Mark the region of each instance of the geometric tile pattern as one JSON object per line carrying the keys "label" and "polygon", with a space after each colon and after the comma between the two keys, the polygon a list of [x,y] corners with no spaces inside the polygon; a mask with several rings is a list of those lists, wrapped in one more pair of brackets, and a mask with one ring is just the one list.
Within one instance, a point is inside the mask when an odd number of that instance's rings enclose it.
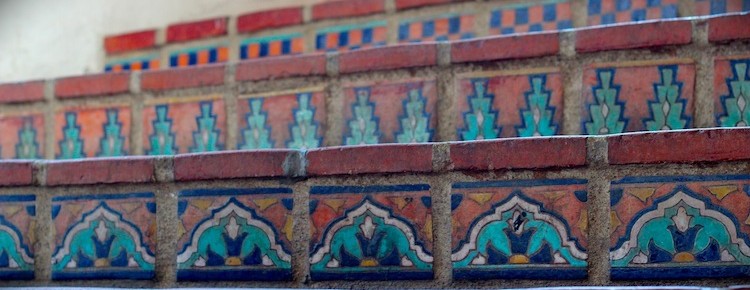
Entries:
{"label": "geometric tile pattern", "polygon": [[323,134],[326,122],[326,114],[324,93],[317,89],[250,96],[241,96],[237,103],[239,149],[258,149],[279,148],[308,149],[317,148],[323,146]]}
{"label": "geometric tile pattern", "polygon": [[409,42],[413,43],[425,41],[443,41],[467,39],[474,37],[474,15],[444,15],[426,20],[412,20],[402,21],[399,26],[399,42]]}
{"label": "geometric tile pattern", "polygon": [[240,49],[240,59],[252,59],[272,56],[287,55],[291,55],[303,53],[304,49],[304,39],[300,33],[294,34],[278,35],[250,38],[243,40]]}
{"label": "geometric tile pattern", "polygon": [[720,58],[715,60],[714,69],[714,105],[717,125],[721,127],[744,127],[750,125],[750,110],[747,109],[750,102],[750,57],[746,56],[741,56],[738,58]]}
{"label": "geometric tile pattern", "polygon": [[610,251],[612,279],[669,279],[745,277],[750,269],[750,246],[750,175],[720,175],[716,176],[662,176],[628,177],[612,182],[610,228],[611,232]]}
{"label": "geometric tile pattern", "polygon": [[35,195],[0,195],[0,279],[5,280],[28,280],[34,278],[34,252],[33,246],[36,240],[34,233],[36,222]]}
{"label": "geometric tile pattern", "polygon": [[532,4],[525,4],[504,5],[491,12],[490,25],[490,34],[500,34],[504,35],[508,34],[568,29],[573,27],[569,1],[553,0]]}
{"label": "geometric tile pattern", "polygon": [[177,231],[180,237],[178,241],[177,276],[179,280],[291,280],[291,264],[293,225],[292,213],[293,203],[292,189],[288,188],[243,188],[241,189],[201,189],[180,191],[178,209],[180,220]]}
{"label": "geometric tile pattern", "polygon": [[544,179],[540,180],[524,180],[465,182],[453,184],[451,199],[452,217],[452,259],[454,279],[584,279],[587,275],[587,233],[588,225],[586,179]]}
{"label": "geometric tile pattern", "polygon": [[581,126],[583,134],[591,135],[600,134],[612,134],[626,132],[685,129],[693,127],[695,67],[691,60],[671,60],[669,61],[653,61],[607,64],[595,64],[584,70],[582,121]]}
{"label": "geometric tile pattern", "polygon": [[382,46],[386,43],[386,21],[376,21],[363,24],[344,25],[328,27],[317,31],[316,40],[316,51],[340,51],[355,50],[363,48]]}
{"label": "geometric tile pattern", "polygon": [[429,191],[429,184],[409,184],[403,185],[348,186],[313,186],[310,191],[310,215],[312,233],[310,248],[310,270],[312,280],[390,280],[413,279],[432,279],[432,202]]}
{"label": "geometric tile pattern", "polygon": [[218,46],[194,48],[176,51],[170,53],[170,67],[174,68],[177,67],[184,67],[204,64],[219,63],[228,61],[229,52],[228,47],[219,44]]}
{"label": "geometric tile pattern", "polygon": [[342,144],[347,145],[374,144],[383,143],[417,143],[433,141],[436,119],[436,111],[437,95],[435,81],[415,79],[395,82],[372,83],[349,85],[344,86],[345,95],[343,117],[345,121]]}
{"label": "geometric tile pattern", "polygon": [[559,134],[562,127],[562,80],[559,71],[553,68],[519,71],[501,71],[473,73],[458,76],[455,100],[455,119],[457,136],[459,140],[477,140],[509,137],[549,136]]}
{"label": "geometric tile pattern", "polygon": [[678,0],[588,0],[588,26],[600,25],[647,20],[675,18],[678,17]]}
{"label": "geometric tile pattern", "polygon": [[141,71],[158,69],[160,65],[160,62],[157,56],[150,56],[148,57],[144,57],[132,59],[119,60],[115,61],[108,62],[105,66],[105,72],[112,72],[135,71]]}
{"label": "geometric tile pattern", "polygon": [[129,148],[131,117],[131,109],[127,106],[113,106],[111,107],[73,107],[65,108],[57,112],[55,116],[56,127],[55,132],[55,155],[57,159],[71,159],[91,157],[108,157],[128,155]]}
{"label": "geometric tile pattern", "polygon": [[737,12],[750,11],[750,0],[696,0],[695,7],[696,15],[711,15],[729,13]]}
{"label": "geometric tile pattern", "polygon": [[145,155],[172,155],[180,153],[189,153],[218,151],[224,149],[226,130],[226,114],[223,100],[218,96],[204,96],[206,97],[156,99],[149,103],[143,108],[143,138]]}
{"label": "geometric tile pattern", "polygon": [[52,218],[54,226],[54,248],[52,256],[52,279],[57,280],[98,279],[154,279],[156,239],[156,206],[153,193],[124,193],[122,194],[102,194],[59,196],[52,198]]}
{"label": "geometric tile pattern", "polygon": [[22,115],[7,114],[0,116],[0,132],[4,133],[0,140],[0,158],[5,159],[39,159],[44,158],[44,115],[26,112]]}

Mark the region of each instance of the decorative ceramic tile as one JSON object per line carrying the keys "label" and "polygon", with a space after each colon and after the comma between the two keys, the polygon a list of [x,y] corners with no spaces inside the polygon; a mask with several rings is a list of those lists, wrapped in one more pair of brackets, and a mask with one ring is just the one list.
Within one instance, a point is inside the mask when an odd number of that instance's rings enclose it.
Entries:
{"label": "decorative ceramic tile", "polygon": [[5,280],[26,280],[34,278],[34,259],[33,246],[36,240],[34,229],[36,222],[35,195],[0,195],[0,279]]}
{"label": "decorative ceramic tile", "polygon": [[44,157],[44,118],[43,114],[35,114],[13,115],[0,115],[0,132],[4,132],[3,138],[0,138],[0,157],[3,159],[39,159]]}
{"label": "decorative ceramic tile", "polygon": [[582,109],[582,133],[587,134],[607,134],[638,131],[651,131],[693,128],[695,67],[689,59],[657,62],[636,62],[616,64],[597,64],[585,70],[583,92],[584,105]]}
{"label": "decorative ceramic tile", "polygon": [[412,184],[407,185],[355,186],[315,186],[310,189],[311,239],[311,277],[315,280],[387,280],[410,279],[429,279],[433,278],[432,263],[432,221],[431,200],[428,184]]}
{"label": "decorative ceramic tile", "polygon": [[416,143],[433,141],[436,124],[436,108],[437,98],[436,85],[433,79],[427,80],[415,79],[403,81],[345,85],[345,95],[343,117],[345,122],[342,144],[347,145],[373,144],[384,143]]}
{"label": "decorative ceramic tile", "polygon": [[291,266],[293,223],[292,217],[293,197],[291,188],[249,188],[245,189],[185,190],[179,193],[178,212],[180,218],[177,262],[178,266],[177,276],[179,280],[291,280]]}
{"label": "decorative ceramic tile", "polygon": [[750,218],[750,175],[729,175],[720,176],[627,177],[611,183],[611,249],[612,279],[677,279],[692,278],[747,277],[750,270]]}
{"label": "decorative ceramic tile", "polygon": [[170,67],[184,67],[204,64],[219,63],[228,61],[229,51],[228,47],[222,44],[217,46],[193,48],[172,52],[170,54]]}
{"label": "decorative ceramic tile", "polygon": [[69,159],[91,157],[123,156],[128,154],[131,119],[131,112],[129,106],[113,106],[111,107],[84,107],[66,108],[56,113],[55,118],[55,145],[55,155],[57,159]]}
{"label": "decorative ceramic tile", "polygon": [[399,26],[399,42],[443,41],[467,39],[474,37],[474,15],[452,15],[443,15],[424,20],[420,19],[402,21]]}
{"label": "decorative ceramic tile", "polygon": [[252,59],[272,56],[289,55],[300,54],[304,52],[304,39],[302,33],[294,33],[296,34],[277,35],[262,37],[255,37],[246,39],[241,42],[240,51],[240,59]]}
{"label": "decorative ceramic tile", "polygon": [[239,136],[239,149],[295,148],[296,149],[315,148],[323,146],[323,131],[326,121],[325,101],[324,94],[317,89],[296,92],[276,93],[271,93],[267,95],[253,96],[242,96],[237,105]]}
{"label": "decorative ceramic tile", "polygon": [[208,97],[161,99],[155,100],[143,108],[143,131],[144,153],[148,155],[171,155],[183,153],[218,151],[224,149],[226,119],[224,103],[220,96],[208,96]]}
{"label": "decorative ceramic tile", "polygon": [[588,0],[588,25],[601,25],[637,21],[674,18],[678,17],[678,0]]}
{"label": "decorative ceramic tile", "polygon": [[540,70],[484,72],[462,75],[458,77],[455,104],[456,108],[455,115],[457,134],[459,140],[476,140],[506,137],[548,136],[558,134],[562,127],[562,93],[563,87],[560,73],[555,69],[538,69]]}
{"label": "decorative ceramic tile", "polygon": [[714,97],[716,120],[718,125],[722,127],[742,127],[750,125],[750,112],[747,108],[750,101],[750,56],[744,56],[747,58],[720,58],[715,61],[714,76]]}
{"label": "decorative ceramic tile", "polygon": [[52,256],[52,278],[56,280],[111,279],[154,279],[154,274],[156,239],[156,206],[153,193],[128,193],[126,194],[111,194],[72,196],[60,196],[52,198],[52,218],[54,226],[54,248]]}
{"label": "decorative ceramic tile", "polygon": [[737,12],[750,11],[750,0],[696,0],[695,7],[696,15],[711,15],[729,13]]}
{"label": "decorative ceramic tile", "polygon": [[490,21],[490,33],[495,34],[511,34],[518,33],[568,29],[573,27],[570,5],[569,1],[557,0],[552,0],[533,3],[528,3],[505,5],[499,7],[491,12]]}
{"label": "decorative ceramic tile", "polygon": [[316,51],[339,51],[354,50],[362,48],[381,46],[386,45],[386,21],[375,21],[370,23],[351,25],[344,25],[325,28],[317,31],[316,40]]}
{"label": "decorative ceramic tile", "polygon": [[584,279],[587,275],[587,231],[588,227],[587,200],[587,181],[579,179],[552,179],[548,180],[520,180],[454,183],[452,193],[452,256],[454,279],[514,278],[527,279]]}
{"label": "decorative ceramic tile", "polygon": [[150,56],[145,56],[136,58],[108,61],[105,67],[105,72],[139,71],[159,69],[160,63],[157,55],[152,55]]}

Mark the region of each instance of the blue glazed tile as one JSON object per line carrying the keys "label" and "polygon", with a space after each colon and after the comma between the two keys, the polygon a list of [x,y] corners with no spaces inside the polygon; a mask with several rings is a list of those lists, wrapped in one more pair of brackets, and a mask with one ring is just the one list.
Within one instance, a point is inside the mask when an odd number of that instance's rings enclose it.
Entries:
{"label": "blue glazed tile", "polygon": [[292,210],[293,206],[292,190],[288,188],[241,188],[239,189],[211,189],[185,190],[180,193],[178,204],[180,220],[178,227],[179,238],[178,242],[179,252],[177,259],[177,279],[185,281],[236,280],[290,280],[292,276],[291,267],[291,243],[293,232]]}
{"label": "blue glazed tile", "polygon": [[407,185],[355,186],[315,186],[311,188],[310,197],[311,201],[310,212],[312,231],[310,258],[311,278],[315,280],[376,280],[429,279],[433,278],[432,263],[432,216],[429,186],[425,184],[411,184]]}
{"label": "blue glazed tile", "polygon": [[454,183],[452,191],[452,250],[453,275],[455,279],[583,279],[587,276],[586,234],[588,227],[586,180],[576,179],[518,180]]}
{"label": "blue glazed tile", "polygon": [[55,249],[52,256],[52,279],[57,280],[114,279],[153,279],[154,275],[155,256],[153,252],[156,242],[156,207],[153,193],[130,193],[126,194],[108,194],[53,197],[52,202],[52,218],[55,228]]}
{"label": "blue glazed tile", "polygon": [[34,278],[34,262],[33,243],[35,242],[34,229],[36,222],[35,195],[0,195],[0,279],[5,280],[28,280]]}

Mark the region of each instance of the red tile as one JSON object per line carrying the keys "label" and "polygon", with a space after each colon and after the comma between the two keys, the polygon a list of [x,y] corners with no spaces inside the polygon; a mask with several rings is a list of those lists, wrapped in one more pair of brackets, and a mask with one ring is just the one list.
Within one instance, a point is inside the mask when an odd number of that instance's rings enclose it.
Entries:
{"label": "red tile", "polygon": [[144,49],[155,47],[156,39],[156,30],[147,30],[145,31],[140,31],[117,35],[107,36],[104,41],[105,51],[109,54],[113,54]]}
{"label": "red tile", "polygon": [[44,99],[44,95],[45,81],[28,81],[30,82],[12,83],[0,84],[0,103],[14,103],[36,101],[40,101]]}
{"label": "red tile", "polygon": [[163,90],[195,87],[221,85],[224,84],[224,76],[225,68],[224,64],[219,64],[215,65],[206,65],[198,67],[194,67],[153,71],[144,72],[141,76],[141,88],[144,90]]}
{"label": "red tile", "polygon": [[0,115],[0,132],[4,133],[0,139],[0,158],[5,159],[39,159],[44,157],[44,140],[45,136],[44,132],[44,114],[37,111],[24,111],[19,114],[11,113]]}
{"label": "red tile", "polygon": [[462,1],[450,0],[395,0],[396,9],[401,10],[420,7],[434,5],[444,4],[453,2],[457,2]]}
{"label": "red tile", "polygon": [[291,7],[285,8],[256,12],[239,16],[237,20],[237,29],[239,33],[243,33],[254,32],[270,28],[275,28],[293,25],[302,24],[303,22],[302,7]]}
{"label": "red tile", "polygon": [[269,150],[239,151],[232,151],[179,155],[174,158],[174,177],[176,181],[204,180],[217,179],[225,179],[251,177],[276,177],[285,175],[285,166],[293,167],[294,164],[285,164],[290,154],[296,154],[295,150],[273,149]]}
{"label": "red tile", "polygon": [[608,136],[608,155],[610,164],[676,163],[711,162],[745,160],[750,159],[750,149],[746,146],[750,141],[750,129],[707,129],[671,132],[645,133],[638,133]]}
{"label": "red tile", "polygon": [[58,79],[55,84],[55,96],[62,99],[89,96],[110,95],[129,92],[130,86],[130,73],[124,72],[120,73],[110,73],[80,76]]}
{"label": "red tile", "polygon": [[659,46],[689,44],[692,39],[692,23],[688,20],[677,20],[675,21],[660,21],[618,25],[606,26],[583,29],[576,31],[576,52],[593,52],[597,51],[653,47]]}
{"label": "red tile", "polygon": [[708,35],[709,41],[714,42],[733,40],[750,38],[750,14],[721,16],[708,19]]}
{"label": "red tile", "polygon": [[433,43],[415,44],[397,45],[385,47],[351,51],[342,53],[339,57],[339,73],[346,73],[403,68],[411,67],[428,66],[437,64],[437,45]]}
{"label": "red tile", "polygon": [[384,0],[342,0],[338,1],[330,1],[317,4],[312,8],[312,16],[313,20],[317,20],[335,18],[339,18],[359,16],[373,14],[383,12],[385,7]]}
{"label": "red tile", "polygon": [[[269,92],[264,94],[252,96],[240,96],[236,106],[238,121],[237,132],[239,149],[292,148],[317,148],[326,143],[323,137],[326,126],[327,115],[325,103],[325,93],[321,91],[304,91],[295,93],[285,92]],[[312,123],[307,123],[306,130],[315,130],[314,136],[303,136],[292,134],[293,126],[301,127],[298,121],[299,116],[298,112],[303,110],[312,113]],[[265,128],[251,127],[249,123],[250,118],[261,118]],[[260,103],[260,111],[256,113],[252,110],[253,103]],[[303,97],[308,98],[305,108],[301,101]],[[265,135],[259,132],[265,130]]]}
{"label": "red tile", "polygon": [[[226,115],[224,103],[220,96],[199,96],[185,100],[174,98],[163,100],[158,100],[152,104],[145,105],[142,112],[142,143],[146,155],[171,155],[182,153],[201,152],[223,150],[226,136]],[[199,119],[210,120],[213,127],[200,127]],[[219,133],[214,140],[202,140],[209,137],[204,134]],[[165,110],[163,116],[159,115],[159,110]],[[159,131],[160,128],[166,128],[166,131]]]}
{"label": "red tile", "polygon": [[0,164],[0,185],[4,186],[8,186],[31,185],[33,180],[33,163],[29,161],[2,161]]}
{"label": "red tile", "polygon": [[315,75],[324,75],[326,72],[326,64],[327,62],[325,54],[304,54],[306,55],[285,56],[255,59],[241,62],[237,65],[235,77],[237,81],[250,81],[291,77],[295,77]]}
{"label": "red tile", "polygon": [[[55,115],[55,125],[54,129],[55,147],[55,157],[62,159],[105,156],[120,156],[127,155],[130,149],[131,111],[129,106],[124,105],[120,106],[94,107],[65,107],[60,109]],[[68,156],[62,156],[62,146],[65,146],[63,140],[67,137],[65,132],[73,126],[66,121],[66,114],[74,114],[77,133],[77,137],[83,143],[80,152],[67,152]],[[105,126],[116,126],[119,132],[105,131]],[[121,144],[107,142],[106,140],[113,140],[120,137]],[[116,123],[109,123],[109,116],[110,112],[116,120]],[[108,148],[102,148],[103,144],[107,144]],[[108,137],[107,133],[113,134]]]}
{"label": "red tile", "polygon": [[558,53],[559,49],[559,36],[557,32],[552,33],[538,33],[519,35],[494,37],[455,42],[451,46],[451,61],[454,63],[495,60],[524,58],[554,55]]}
{"label": "red tile", "polygon": [[317,149],[309,151],[306,156],[307,160],[307,175],[324,175],[378,173],[425,172],[432,172],[432,144],[388,144],[386,145],[373,145],[340,147]]}
{"label": "red tile", "polygon": [[147,157],[126,157],[124,158],[106,158],[88,159],[65,161],[51,161],[47,163],[46,184],[51,185],[109,184],[114,183],[143,183],[155,181],[154,172],[155,163],[153,158]]}
{"label": "red tile", "polygon": [[586,137],[550,137],[548,138],[520,138],[462,142],[451,143],[450,154],[454,169],[459,170],[486,170],[509,169],[528,169],[558,167],[570,167],[586,165]]}
{"label": "red tile", "polygon": [[171,25],[167,28],[167,42],[169,43],[187,41],[205,38],[227,35],[227,18],[214,18],[216,19],[211,19],[192,22],[175,24]]}

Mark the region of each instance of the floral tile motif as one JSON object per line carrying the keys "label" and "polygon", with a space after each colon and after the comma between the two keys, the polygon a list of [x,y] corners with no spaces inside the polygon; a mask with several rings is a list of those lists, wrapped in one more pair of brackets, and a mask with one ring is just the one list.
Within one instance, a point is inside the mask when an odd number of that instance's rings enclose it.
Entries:
{"label": "floral tile motif", "polygon": [[36,239],[34,229],[36,222],[35,195],[0,195],[0,279],[5,280],[29,280],[34,278],[34,260],[33,245]]}
{"label": "floral tile motif", "polygon": [[696,278],[747,277],[750,266],[750,196],[750,175],[720,175],[716,176],[674,176],[628,177],[611,182],[611,244],[610,252],[612,279],[673,279]]}
{"label": "floral tile motif", "polygon": [[343,25],[328,27],[318,30],[316,36],[316,51],[342,51],[355,50],[363,48],[382,46],[386,44],[386,21],[382,20],[361,24]]}
{"label": "floral tile motif", "polygon": [[0,115],[0,132],[4,132],[3,136],[0,140],[0,158],[5,159],[39,159],[44,158],[44,114],[25,114],[23,115]]}
{"label": "floral tile motif", "polygon": [[52,218],[54,226],[54,247],[52,257],[52,279],[57,280],[111,279],[154,279],[156,239],[156,205],[153,193],[127,193],[125,194],[106,194],[75,196],[60,196],[52,198]]}
{"label": "floral tile motif", "polygon": [[249,188],[245,189],[209,189],[185,190],[179,193],[178,212],[180,217],[177,264],[178,264],[177,276],[179,280],[290,280],[292,276],[291,267],[293,224],[292,215],[293,201],[292,190],[288,188]]}
{"label": "floral tile motif", "polygon": [[458,15],[450,14],[448,15],[443,15],[426,19],[419,19],[402,21],[399,25],[399,42],[412,43],[427,41],[443,41],[467,39],[475,37],[474,30],[474,15]]}
{"label": "floral tile motif", "polygon": [[743,58],[720,58],[715,61],[714,82],[714,96],[716,120],[717,124],[722,127],[744,127],[750,125],[750,110],[747,110],[750,99],[750,55]]}
{"label": "floral tile motif", "polygon": [[678,18],[678,0],[588,0],[588,25],[602,25],[618,23],[659,19]]}
{"label": "floral tile motif", "polygon": [[409,80],[400,82],[388,82],[346,85],[343,117],[345,121],[342,144],[347,145],[353,145],[387,143],[416,143],[433,141],[436,122],[436,112],[437,94],[435,80]]}
{"label": "floral tile motif", "polygon": [[170,60],[169,67],[175,68],[176,67],[184,67],[215,63],[220,63],[228,61],[229,57],[229,50],[227,46],[223,44],[220,44],[215,46],[199,47],[176,51],[170,53]]}
{"label": "floral tile motif", "polygon": [[540,69],[531,71],[503,71],[466,74],[458,77],[455,104],[456,108],[455,115],[457,134],[458,140],[476,140],[509,137],[547,136],[560,134],[562,119],[563,87],[560,73],[555,69]]}
{"label": "floral tile motif", "polygon": [[304,36],[300,33],[295,33],[293,34],[287,34],[248,38],[242,41],[240,47],[240,59],[253,59],[274,56],[289,55],[300,54],[304,52]]}
{"label": "floral tile motif", "polygon": [[325,94],[318,89],[295,92],[277,93],[270,93],[265,95],[249,96],[241,96],[237,106],[238,123],[239,149],[257,149],[280,148],[307,149],[322,147],[324,143],[323,137],[326,121]]}
{"label": "floral tile motif", "polygon": [[172,155],[180,153],[188,153],[218,151],[224,149],[226,120],[224,103],[220,96],[208,96],[210,97],[183,98],[156,100],[144,107],[143,114],[143,134],[144,150],[146,155]]}
{"label": "floral tile motif", "polygon": [[355,186],[313,186],[310,191],[311,239],[310,264],[312,280],[378,280],[429,279],[433,278],[432,263],[432,204],[428,184],[411,184],[405,185]]}
{"label": "floral tile motif", "polygon": [[56,159],[71,159],[91,157],[108,157],[128,155],[129,148],[131,119],[131,109],[127,106],[113,106],[111,107],[80,107],[66,108],[56,113],[55,118],[55,138],[56,142],[55,155]]}
{"label": "floral tile motif", "polygon": [[517,33],[534,32],[568,29],[573,27],[571,10],[570,9],[570,2],[559,0],[549,0],[545,1],[516,4],[507,4],[499,7],[491,12],[490,21],[490,32],[494,34],[500,34],[504,35]]}
{"label": "floral tile motif", "polygon": [[695,67],[691,60],[671,60],[654,62],[630,62],[610,64],[595,64],[584,71],[582,122],[582,132],[587,135],[620,133],[624,132],[670,130],[692,128],[693,124],[695,71]]}
{"label": "floral tile motif", "polygon": [[588,228],[587,181],[580,179],[552,179],[548,180],[520,180],[454,183],[452,193],[452,256],[454,279],[483,279],[492,278],[515,279],[584,279],[587,275],[587,232]]}

